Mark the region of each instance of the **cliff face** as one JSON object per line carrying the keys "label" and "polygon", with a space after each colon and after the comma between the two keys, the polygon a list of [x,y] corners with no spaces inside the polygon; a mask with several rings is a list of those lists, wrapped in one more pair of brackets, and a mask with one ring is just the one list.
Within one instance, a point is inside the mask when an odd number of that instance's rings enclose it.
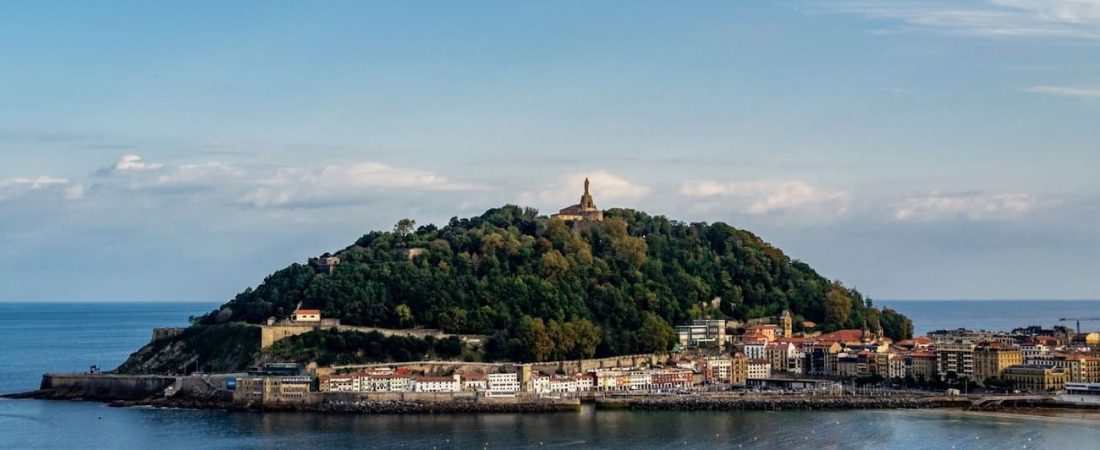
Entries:
{"label": "cliff face", "polygon": [[222,324],[209,326],[193,326],[178,334],[161,337],[146,345],[130,356],[115,372],[126,374],[177,374],[190,373],[198,370],[210,372],[235,371],[248,367],[258,357],[260,338],[260,332],[257,327],[241,324]]}

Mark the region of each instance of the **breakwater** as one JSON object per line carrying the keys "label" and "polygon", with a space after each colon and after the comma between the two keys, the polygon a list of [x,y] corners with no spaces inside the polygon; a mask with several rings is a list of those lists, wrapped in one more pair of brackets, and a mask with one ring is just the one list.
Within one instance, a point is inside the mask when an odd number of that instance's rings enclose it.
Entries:
{"label": "breakwater", "polygon": [[275,412],[306,412],[332,414],[437,414],[538,413],[575,412],[580,410],[580,402],[576,400],[552,399],[526,400],[505,402],[482,399],[475,401],[434,401],[340,400],[320,398],[316,401],[292,403],[288,402],[262,403],[252,403],[236,402],[224,398],[181,396],[162,398],[155,398],[133,401],[112,401],[111,406],[125,407],[130,406],[143,406],[197,409],[216,409],[234,411]]}
{"label": "breakwater", "polygon": [[177,385],[178,378],[169,376],[142,376],[95,374],[44,374],[38,391],[27,393],[26,397],[53,399],[79,399],[104,401],[125,400],[139,400],[162,394],[167,388]]}
{"label": "breakwater", "polygon": [[782,397],[727,397],[719,398],[697,397],[656,398],[652,397],[600,399],[596,401],[597,409],[664,410],[671,411],[753,411],[886,409],[914,409],[966,407],[971,404],[968,399],[956,397],[864,397],[846,396],[824,397],[798,396],[786,396]]}

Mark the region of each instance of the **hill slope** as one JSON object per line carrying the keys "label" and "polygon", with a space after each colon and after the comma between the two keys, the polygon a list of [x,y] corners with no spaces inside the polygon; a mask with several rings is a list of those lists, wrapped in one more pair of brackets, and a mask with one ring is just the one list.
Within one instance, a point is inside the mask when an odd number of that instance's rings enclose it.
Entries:
{"label": "hill slope", "polygon": [[400,328],[420,326],[442,329],[449,332],[493,335],[483,350],[487,358],[526,361],[636,353],[668,349],[675,339],[671,326],[698,317],[752,318],[776,315],[788,308],[800,326],[803,319],[816,322],[820,331],[868,326],[896,339],[910,337],[913,324],[898,312],[872,308],[859,292],[828,280],[751,233],[722,223],[682,223],[632,210],[614,209],[605,212],[605,221],[572,228],[561,221],[538,216],[534,210],[508,205],[469,219],[453,219],[441,229],[429,224],[413,231],[410,221],[398,225],[393,232],[371,232],[337,254],[341,261],[331,275],[309,264],[294,264],[267,277],[257,288],[246,290],[219,309],[197,320],[197,327],[233,322],[259,323],[270,317],[284,318],[298,306],[322,309],[324,316],[339,318],[346,324]]}

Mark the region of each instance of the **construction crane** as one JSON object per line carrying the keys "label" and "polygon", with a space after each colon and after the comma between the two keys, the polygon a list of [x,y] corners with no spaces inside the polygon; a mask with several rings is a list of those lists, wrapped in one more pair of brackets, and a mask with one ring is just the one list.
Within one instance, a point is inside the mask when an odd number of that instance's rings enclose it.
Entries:
{"label": "construction crane", "polygon": [[1081,328],[1080,323],[1083,321],[1100,321],[1100,317],[1080,317],[1078,318],[1059,318],[1058,320],[1061,322],[1070,321],[1074,321],[1076,324],[1076,330],[1077,334],[1081,334]]}

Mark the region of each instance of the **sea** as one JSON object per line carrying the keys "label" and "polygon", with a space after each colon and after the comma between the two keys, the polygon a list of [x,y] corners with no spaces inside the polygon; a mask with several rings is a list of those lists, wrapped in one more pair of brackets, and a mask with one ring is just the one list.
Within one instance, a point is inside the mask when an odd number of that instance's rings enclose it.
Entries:
{"label": "sea", "polygon": [[[597,411],[586,406],[580,413],[432,415],[335,415],[288,413],[252,413],[178,409],[114,408],[93,402],[0,399],[0,448],[188,449],[317,448],[470,449],[505,448],[652,448],[675,449],[749,448],[766,449],[957,449],[1096,448],[1100,438],[1100,420],[1077,417],[1040,417],[948,411],[724,412],[663,412]],[[152,327],[186,326],[188,317],[212,310],[217,304],[212,303],[0,303],[0,394],[36,390],[43,372],[84,371],[93,365],[108,369],[118,366],[134,350],[150,340]],[[949,328],[1009,329],[1028,325],[1057,326],[1059,317],[1100,316],[1100,301],[881,301],[914,319],[918,333]],[[1085,323],[1081,327],[1100,328],[1100,322]]]}

